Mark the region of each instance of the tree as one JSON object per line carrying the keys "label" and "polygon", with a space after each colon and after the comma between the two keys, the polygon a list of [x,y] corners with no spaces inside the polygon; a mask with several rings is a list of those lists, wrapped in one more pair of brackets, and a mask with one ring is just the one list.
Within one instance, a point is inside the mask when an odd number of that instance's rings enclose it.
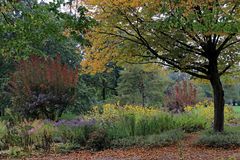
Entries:
{"label": "tree", "polygon": [[[104,71],[100,73],[90,74],[88,73],[90,72],[85,72],[85,74],[81,75],[82,79],[87,85],[88,87],[92,87],[95,88],[95,95],[97,98],[97,100],[102,101],[102,102],[110,99],[117,95],[117,85],[119,77],[119,73],[121,69],[121,68],[117,66],[113,63],[109,63],[106,67]],[[86,71],[85,69],[83,72]]]}
{"label": "tree", "polygon": [[117,89],[119,98],[120,98],[120,103],[129,104],[135,104],[145,106],[161,106],[163,103],[163,97],[164,92],[168,86],[169,84],[169,80],[163,70],[162,70],[156,65],[150,64],[142,65],[137,64],[133,65],[129,65],[125,66],[125,70],[124,70],[120,73],[120,77]]}
{"label": "tree", "polygon": [[0,49],[0,55],[5,58],[17,60],[24,58],[28,58],[31,54],[40,55],[50,55],[54,57],[57,54],[62,54],[63,59],[68,63],[75,65],[79,63],[79,45],[87,45],[88,41],[84,37],[85,32],[89,29],[94,22],[91,18],[85,15],[87,10],[83,6],[78,6],[77,11],[76,10],[77,15],[72,15],[67,12],[62,13],[60,8],[64,1],[56,1],[49,3],[44,4],[40,4],[35,0],[31,1],[27,0],[20,0],[16,1],[8,0],[4,0],[0,5]]}
{"label": "tree", "polygon": [[135,62],[149,62],[159,63],[172,68],[178,69],[196,77],[206,79],[210,82],[213,89],[214,99],[214,130],[221,133],[224,129],[224,92],[220,77],[225,73],[231,71],[236,65],[239,59],[238,48],[240,41],[239,35],[240,29],[240,24],[239,20],[240,16],[239,0],[230,1],[222,0],[188,0],[184,1],[174,0],[169,1],[165,0],[134,0],[130,1],[126,0],[86,0],[87,4],[95,7],[93,14],[94,18],[100,23],[89,36],[91,38],[93,46],[88,53],[87,58],[97,61],[106,54],[106,60],[101,61],[106,62],[113,59],[130,61],[131,59]]}
{"label": "tree", "polygon": [[5,113],[5,108],[10,104],[10,100],[9,96],[5,94],[5,87],[7,83],[9,77],[8,77],[7,73],[9,73],[12,69],[13,71],[14,65],[12,62],[5,60],[4,59],[1,55],[0,57],[0,100],[1,98],[0,105],[0,116],[4,115]]}

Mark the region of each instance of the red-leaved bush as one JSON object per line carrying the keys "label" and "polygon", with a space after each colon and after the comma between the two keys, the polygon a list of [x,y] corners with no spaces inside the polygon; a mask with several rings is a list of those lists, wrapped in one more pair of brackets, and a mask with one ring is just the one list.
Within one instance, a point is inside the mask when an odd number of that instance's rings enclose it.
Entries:
{"label": "red-leaved bush", "polygon": [[65,64],[62,64],[60,54],[55,59],[33,56],[26,60],[20,61],[18,65],[16,66],[16,70],[13,74],[9,83],[8,88],[9,92],[11,93],[13,105],[16,111],[20,113],[24,118],[42,118],[55,119],[61,115],[65,109],[68,104],[72,101],[74,97],[75,91],[78,81],[78,68],[71,68]]}
{"label": "red-leaved bush", "polygon": [[190,82],[183,80],[185,81],[179,82],[177,82],[172,88],[170,92],[171,93],[168,93],[165,99],[165,106],[171,111],[175,113],[183,112],[184,111],[184,107],[189,105],[193,105],[197,103],[197,88]]}

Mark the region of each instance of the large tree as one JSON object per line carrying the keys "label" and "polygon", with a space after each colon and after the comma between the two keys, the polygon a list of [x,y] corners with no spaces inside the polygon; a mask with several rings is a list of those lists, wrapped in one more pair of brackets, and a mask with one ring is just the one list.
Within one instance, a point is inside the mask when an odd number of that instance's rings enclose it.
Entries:
{"label": "large tree", "polygon": [[87,0],[86,3],[91,6],[94,6],[93,15],[99,23],[99,24],[89,36],[92,40],[93,47],[89,51],[85,58],[94,64],[100,64],[94,61],[104,61],[115,59],[123,59],[127,61],[152,62],[159,63],[185,72],[196,77],[209,80],[213,89],[214,97],[214,131],[221,132],[224,128],[224,92],[220,77],[225,73],[235,68],[239,58],[239,51],[238,47],[240,42],[239,31],[240,33],[240,24],[239,20],[240,16],[240,4],[239,0],[184,0],[112,0]]}

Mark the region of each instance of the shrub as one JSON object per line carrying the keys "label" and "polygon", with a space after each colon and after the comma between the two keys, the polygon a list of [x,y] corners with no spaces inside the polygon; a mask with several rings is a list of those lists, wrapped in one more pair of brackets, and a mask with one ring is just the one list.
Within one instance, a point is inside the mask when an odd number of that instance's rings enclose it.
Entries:
{"label": "shrub", "polygon": [[111,141],[111,148],[125,148],[137,146],[140,147],[148,147],[163,146],[167,146],[177,142],[177,141],[181,140],[184,136],[184,135],[183,131],[179,130],[169,130],[171,131],[164,132],[160,134],[157,134],[145,136],[127,137],[129,138],[118,139]]}
{"label": "shrub", "polygon": [[184,80],[185,81],[179,82],[177,82],[170,92],[165,98],[165,105],[171,112],[175,113],[179,113],[184,111],[184,107],[189,105],[193,105],[197,103],[197,90],[192,83]]}
{"label": "shrub", "polygon": [[198,145],[202,145],[210,147],[219,147],[224,148],[235,147],[239,147],[240,145],[240,127],[226,127],[225,131],[221,133],[216,133],[211,130],[208,130],[202,133],[202,134],[196,143]]}
{"label": "shrub", "polygon": [[106,131],[103,129],[98,129],[90,133],[88,138],[86,146],[87,146],[87,148],[99,151],[100,150],[102,150],[108,147],[110,142],[107,135]]}
{"label": "shrub", "polygon": [[74,69],[62,64],[60,56],[58,56],[53,60],[49,58],[44,59],[44,58],[33,56],[26,60],[22,61],[17,65],[16,70],[12,76],[8,86],[8,90],[11,94],[14,108],[14,110],[22,116],[26,118],[40,118],[55,119],[60,116],[67,106],[73,99],[78,79],[78,68]]}

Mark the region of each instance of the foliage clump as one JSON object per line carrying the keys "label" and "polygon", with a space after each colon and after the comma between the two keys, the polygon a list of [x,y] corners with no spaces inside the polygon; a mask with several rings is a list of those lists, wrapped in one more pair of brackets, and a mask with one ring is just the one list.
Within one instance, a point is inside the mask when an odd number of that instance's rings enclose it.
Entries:
{"label": "foliage clump", "polygon": [[176,113],[184,112],[184,107],[190,105],[195,105],[197,102],[198,101],[197,96],[197,88],[189,81],[188,81],[185,80],[181,82],[177,82],[175,86],[171,89],[170,93],[167,94],[165,102],[165,105],[171,112]]}
{"label": "foliage clump", "polygon": [[61,58],[62,57],[58,56],[54,59],[48,58],[42,58],[37,56],[33,56],[26,60],[20,61],[16,68],[16,70],[13,74],[10,81],[8,86],[8,90],[11,95],[14,109],[21,116],[25,118],[40,118],[55,119],[60,116],[66,108],[69,103],[73,100],[76,86],[78,82],[78,68],[71,68],[66,65],[61,63]]}

